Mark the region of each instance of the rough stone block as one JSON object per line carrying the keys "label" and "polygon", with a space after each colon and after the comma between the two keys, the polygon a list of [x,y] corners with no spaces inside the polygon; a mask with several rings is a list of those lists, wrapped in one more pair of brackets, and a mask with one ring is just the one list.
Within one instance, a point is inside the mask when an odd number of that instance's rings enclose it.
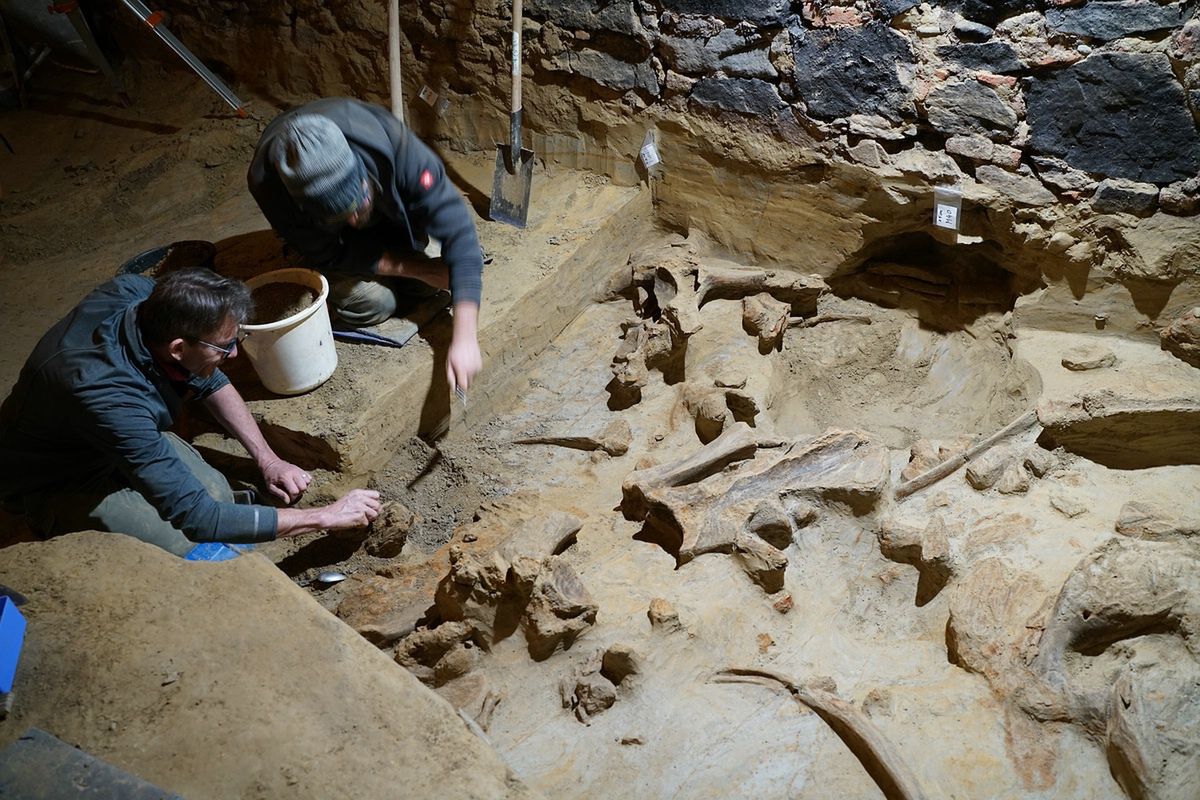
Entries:
{"label": "rough stone block", "polygon": [[1117,359],[1114,353],[1108,348],[1098,345],[1082,345],[1066,351],[1061,360],[1062,367],[1072,371],[1084,371],[1111,367],[1117,363]]}
{"label": "rough stone block", "polygon": [[1055,32],[1077,35],[1102,42],[1106,42],[1135,35],[1166,31],[1180,26],[1183,21],[1182,12],[1183,4],[1164,5],[1148,0],[1119,0],[1115,2],[1090,2],[1076,8],[1048,9],[1045,14],[1047,26]]}
{"label": "rough stone block", "polygon": [[[1010,45],[1002,42],[986,42],[943,45],[937,51],[939,57],[964,69],[973,70],[984,70],[992,73],[1005,74],[1018,73],[1026,67]],[[979,26],[987,30],[992,30],[984,26]]]}
{"label": "rough stone block", "polygon": [[1041,77],[1028,78],[1026,95],[1032,147],[1037,153],[1063,158],[1071,167],[1108,176],[1162,184],[1190,178],[1200,173],[1200,136],[1183,92],[1165,54],[1095,53],[1083,62]]}
{"label": "rough stone block", "polygon": [[1161,334],[1161,343],[1162,349],[1167,350],[1182,360],[1196,367],[1200,367],[1200,308],[1193,308],[1182,315],[1165,328]]}
{"label": "rough stone block", "polygon": [[874,114],[896,121],[910,117],[914,111],[909,78],[915,70],[915,60],[908,41],[900,34],[883,25],[875,24],[852,28],[807,30],[794,23],[791,27],[794,68],[793,80],[810,116],[817,119],[830,120],[858,114]]}
{"label": "rough stone block", "polygon": [[774,116],[784,105],[783,101],[774,85],[762,80],[751,78],[705,78],[698,81],[692,88],[691,97],[693,101],[701,105],[756,116]]}
{"label": "rough stone block", "polygon": [[952,82],[933,88],[926,100],[926,114],[931,125],[940,132],[948,135],[993,134],[1011,134],[1018,122],[1016,112],[991,88],[974,80]]}
{"label": "rough stone block", "polygon": [[1175,507],[1170,508],[1146,502],[1132,501],[1121,507],[1115,527],[1116,533],[1134,538],[1162,541],[1200,536],[1200,507],[1191,509]]}
{"label": "rough stone block", "polygon": [[1129,213],[1143,216],[1153,211],[1157,201],[1158,189],[1154,184],[1138,182],[1122,179],[1108,178],[1099,183],[1092,200],[1092,209],[1100,213]]}

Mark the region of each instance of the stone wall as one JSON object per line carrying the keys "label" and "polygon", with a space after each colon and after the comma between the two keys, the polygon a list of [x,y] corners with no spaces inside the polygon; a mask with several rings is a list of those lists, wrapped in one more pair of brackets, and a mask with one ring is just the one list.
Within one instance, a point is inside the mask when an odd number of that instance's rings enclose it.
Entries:
{"label": "stone wall", "polygon": [[[672,0],[526,0],[524,27],[525,141],[545,163],[602,171],[623,184],[647,179],[635,159],[649,131],[656,137],[665,165],[652,179],[660,220],[675,228],[704,231],[720,244],[767,261],[830,275],[854,270],[899,235],[932,231],[932,186],[958,186],[965,195],[961,234],[952,243],[978,252],[981,259],[1061,287],[1064,300],[1078,303],[1088,291],[1117,285],[1137,309],[1129,331],[1199,301],[1200,232],[1194,217],[1200,205],[1200,23],[1192,3],[1143,0],[1051,0],[950,0],[936,5],[905,0],[718,1]],[[348,94],[387,103],[386,5],[383,0],[321,3],[305,0],[269,5],[220,0],[204,4],[165,3],[177,34],[249,91],[284,104],[322,95]],[[401,3],[406,101],[411,125],[442,148],[487,150],[507,137],[510,5],[494,0]],[[1138,298],[1146,287],[1129,281],[1149,281],[1158,302]]]}

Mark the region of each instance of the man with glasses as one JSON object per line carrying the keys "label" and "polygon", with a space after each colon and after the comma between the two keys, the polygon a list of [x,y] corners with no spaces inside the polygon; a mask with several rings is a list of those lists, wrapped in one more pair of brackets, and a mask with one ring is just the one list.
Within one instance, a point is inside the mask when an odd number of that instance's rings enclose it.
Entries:
{"label": "man with glasses", "polygon": [[157,283],[142,276],[124,275],[97,288],[43,337],[25,364],[15,387],[0,409],[0,505],[24,516],[32,529],[45,536],[90,529],[128,534],[183,556],[201,542],[252,543],[313,531],[362,527],[377,516],[380,506],[378,492],[356,489],[332,504],[303,510],[237,502],[228,481],[183,440],[169,431],[185,400],[198,399],[229,432],[243,444],[259,468],[268,491],[284,503],[295,503],[309,486],[311,476],[302,469],[279,458],[265,440],[240,395],[218,367],[237,352],[240,328],[253,308],[247,286],[202,268],[169,273]]}
{"label": "man with glasses", "polygon": [[[481,297],[483,259],[474,223],[463,199],[446,176],[443,162],[385,108],[351,99],[329,97],[283,113],[264,130],[248,172],[249,189],[272,227],[310,265],[330,277],[330,304],[343,322],[357,326],[376,325],[394,314],[399,306],[428,295],[427,287],[450,290],[454,316],[452,339],[447,356],[446,373],[450,389],[467,389],[482,364],[477,338],[477,319]],[[441,245],[441,257],[428,259],[424,252],[432,239]]]}

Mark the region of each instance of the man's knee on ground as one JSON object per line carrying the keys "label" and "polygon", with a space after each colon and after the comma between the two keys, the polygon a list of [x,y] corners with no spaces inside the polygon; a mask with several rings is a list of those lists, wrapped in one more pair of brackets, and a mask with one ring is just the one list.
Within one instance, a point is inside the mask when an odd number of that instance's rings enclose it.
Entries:
{"label": "man's knee on ground", "polygon": [[388,319],[395,313],[397,302],[394,291],[380,282],[355,278],[337,278],[331,281],[330,290],[330,303],[338,317],[348,324],[360,327],[376,325]]}

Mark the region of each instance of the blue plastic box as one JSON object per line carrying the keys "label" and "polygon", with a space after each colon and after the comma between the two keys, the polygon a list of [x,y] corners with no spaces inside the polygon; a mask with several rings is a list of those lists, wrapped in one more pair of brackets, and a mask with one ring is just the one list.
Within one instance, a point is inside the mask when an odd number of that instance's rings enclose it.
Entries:
{"label": "blue plastic box", "polygon": [[184,558],[190,561],[223,561],[235,558],[242,553],[253,550],[253,545],[229,544],[215,542],[200,543],[190,550]]}
{"label": "blue plastic box", "polygon": [[10,597],[0,596],[0,693],[6,694],[11,692],[26,628],[26,621]]}

